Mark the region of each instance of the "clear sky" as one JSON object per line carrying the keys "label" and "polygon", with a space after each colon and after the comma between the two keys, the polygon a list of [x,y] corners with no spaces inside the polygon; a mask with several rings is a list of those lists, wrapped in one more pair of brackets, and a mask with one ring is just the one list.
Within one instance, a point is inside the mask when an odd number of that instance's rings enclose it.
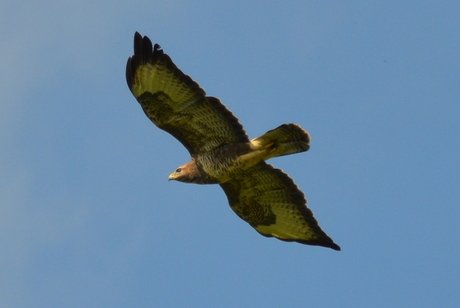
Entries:
{"label": "clear sky", "polygon": [[[460,3],[456,1],[105,1],[2,1],[0,5],[0,232],[0,307],[455,307],[460,301],[459,195],[460,189]],[[125,83],[125,62],[133,52],[133,35],[136,30],[160,44],[182,71],[192,76],[210,95],[219,97],[239,119],[253,138],[283,123],[296,122],[312,134],[311,149],[305,153],[273,159],[270,163],[290,174],[306,195],[320,225],[342,248],[342,252],[262,237],[232,212],[219,186],[201,186],[167,181],[168,174],[189,159],[187,150],[171,136],[155,127],[145,116]]]}

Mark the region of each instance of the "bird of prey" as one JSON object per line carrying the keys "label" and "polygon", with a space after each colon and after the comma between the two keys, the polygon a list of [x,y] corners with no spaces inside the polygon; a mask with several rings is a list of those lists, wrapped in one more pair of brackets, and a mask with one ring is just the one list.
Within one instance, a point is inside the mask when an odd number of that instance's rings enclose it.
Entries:
{"label": "bird of prey", "polygon": [[309,147],[310,135],[297,124],[284,124],[251,141],[236,117],[222,104],[218,98],[206,96],[205,91],[189,76],[184,74],[163,51],[157,43],[153,47],[149,38],[136,32],[134,38],[134,55],[128,59],[126,69],[127,85],[147,116],[156,126],[172,135],[184,145],[191,155],[191,161],[179,167],[168,178],[186,183],[207,184],[219,184],[227,196],[230,206],[235,213],[261,234],[267,237],[274,237],[284,241],[295,241],[303,244],[323,246],[337,250],[341,249],[320,227],[315,219],[311,210],[307,208],[305,196],[288,175],[264,162],[270,158],[307,151]]}

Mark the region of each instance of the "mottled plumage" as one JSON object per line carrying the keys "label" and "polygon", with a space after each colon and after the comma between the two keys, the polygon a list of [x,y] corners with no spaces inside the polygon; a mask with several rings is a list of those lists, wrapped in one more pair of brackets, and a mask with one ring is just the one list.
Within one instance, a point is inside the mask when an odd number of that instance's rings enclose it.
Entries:
{"label": "mottled plumage", "polygon": [[136,32],[134,40],[134,55],[128,59],[126,73],[128,86],[146,114],[156,126],[170,133],[186,147],[191,156],[191,161],[179,167],[170,175],[170,179],[188,183],[207,184],[219,184],[223,189],[234,212],[264,236],[277,238],[286,241],[294,241],[305,244],[322,246],[340,250],[339,246],[321,230],[311,211],[306,206],[306,199],[290,177],[282,171],[267,164],[265,160],[274,157],[308,151],[310,139],[309,134],[296,124],[284,124],[255,139],[250,140],[235,116],[216,97],[208,97],[203,89],[187,75],[183,74],[156,43],[153,47],[150,40]]}

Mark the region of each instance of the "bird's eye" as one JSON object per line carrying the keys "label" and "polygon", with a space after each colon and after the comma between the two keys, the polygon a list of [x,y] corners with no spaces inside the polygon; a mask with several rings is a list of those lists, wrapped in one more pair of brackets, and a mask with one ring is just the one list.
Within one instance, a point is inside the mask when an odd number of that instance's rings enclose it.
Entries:
{"label": "bird's eye", "polygon": [[175,172],[178,173],[179,173],[183,170],[181,168],[177,168]]}

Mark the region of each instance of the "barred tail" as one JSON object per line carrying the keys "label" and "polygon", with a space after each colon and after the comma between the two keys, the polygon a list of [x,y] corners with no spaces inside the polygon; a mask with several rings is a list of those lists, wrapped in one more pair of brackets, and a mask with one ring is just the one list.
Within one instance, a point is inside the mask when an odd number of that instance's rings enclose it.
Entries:
{"label": "barred tail", "polygon": [[267,132],[261,136],[251,140],[251,148],[254,150],[268,150],[265,159],[307,151],[311,147],[309,146],[310,138],[309,133],[296,124],[284,124],[276,128]]}

